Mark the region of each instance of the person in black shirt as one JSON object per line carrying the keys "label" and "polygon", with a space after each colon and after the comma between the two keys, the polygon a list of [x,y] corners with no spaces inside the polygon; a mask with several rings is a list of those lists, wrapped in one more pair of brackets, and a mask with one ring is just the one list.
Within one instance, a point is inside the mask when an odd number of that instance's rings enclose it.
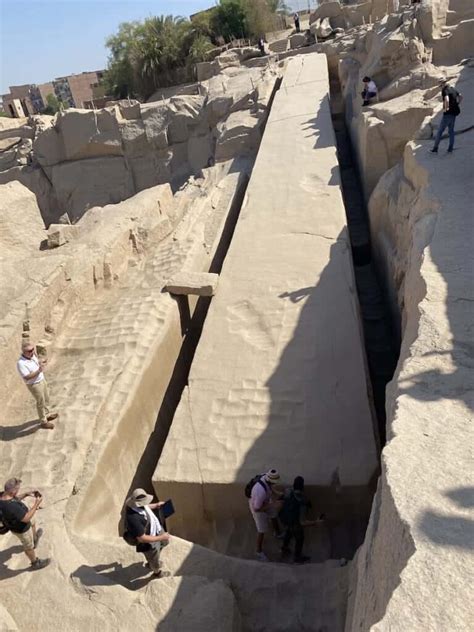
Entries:
{"label": "person in black shirt", "polygon": [[[20,494],[20,486],[22,481],[17,478],[12,478],[7,480],[4,486],[4,491],[0,497],[0,515],[3,523],[20,541],[23,547],[24,551],[31,563],[31,568],[35,570],[43,568],[50,563],[50,558],[40,559],[36,557],[35,548],[38,538],[38,536],[33,518],[43,499],[41,494],[37,491],[27,492]],[[28,496],[36,498],[31,509],[22,500]]]}
{"label": "person in black shirt", "polygon": [[153,511],[161,507],[165,502],[152,503],[153,496],[145,492],[145,490],[138,488],[133,491],[131,496],[126,501],[126,507],[125,520],[128,536],[135,540],[137,552],[143,553],[151,570],[157,577],[161,575],[159,559],[161,550],[169,541],[170,535],[165,532]]}
{"label": "person in black shirt", "polygon": [[293,17],[296,31],[296,33],[300,33],[300,18],[298,14],[298,13],[295,12]]}
{"label": "person in black shirt", "polygon": [[310,503],[304,495],[304,478],[298,475],[294,480],[293,487],[286,491],[282,508],[279,514],[279,518],[285,529],[282,550],[283,555],[289,554],[290,550],[289,546],[292,539],[295,539],[294,558],[294,562],[298,564],[304,563],[310,561],[310,557],[302,554],[304,539],[304,528],[308,526],[313,526],[319,524],[323,518],[322,514],[317,520],[306,520],[306,510],[310,507]]}
{"label": "person in black shirt", "polygon": [[447,126],[448,129],[449,137],[448,153],[452,153],[454,147],[455,134],[454,130],[456,117],[460,114],[460,104],[462,101],[462,94],[448,84],[448,80],[441,80],[441,88],[443,104],[443,115],[441,119],[433,148],[431,150],[432,153],[437,153],[439,144],[443,133]]}

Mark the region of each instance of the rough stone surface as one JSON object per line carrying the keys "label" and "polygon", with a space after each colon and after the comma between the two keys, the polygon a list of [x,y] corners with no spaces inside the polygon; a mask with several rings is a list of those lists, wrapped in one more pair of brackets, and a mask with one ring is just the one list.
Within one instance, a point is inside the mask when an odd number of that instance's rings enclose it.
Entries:
{"label": "rough stone surface", "polygon": [[78,235],[78,227],[76,226],[64,224],[51,224],[48,229],[47,237],[48,243],[48,248],[55,248],[63,245]]}
{"label": "rough stone surface", "polygon": [[[213,62],[215,71],[222,73],[185,89],[168,89],[155,95],[156,101],[145,103],[122,101],[100,110],[69,109],[54,116],[35,116],[18,124],[4,124],[0,131],[0,181],[19,179],[36,193],[46,224],[55,223],[66,210],[75,222],[92,206],[119,202],[144,189],[171,181],[175,187],[181,186],[191,174],[196,174],[216,161],[233,159],[240,153],[247,155],[256,151],[260,137],[259,128],[267,113],[268,106],[280,69],[275,67],[244,68],[241,63],[254,57],[257,49],[245,47],[226,51]],[[17,167],[31,164],[32,168],[41,170],[47,183],[39,183],[37,178],[20,176]]]}
{"label": "rough stone surface", "polygon": [[180,295],[212,296],[216,293],[219,275],[211,273],[200,273],[183,271],[168,280],[165,286],[165,290],[173,294]]}
{"label": "rough stone surface", "polygon": [[[472,628],[469,591],[472,562],[472,395],[472,194],[472,68],[471,53],[473,9],[471,0],[424,0],[420,5],[371,0],[346,6],[330,20],[343,19],[349,30],[325,43],[297,51],[308,54],[317,49],[328,54],[334,114],[346,113],[368,195],[374,257],[386,287],[402,346],[398,368],[387,394],[388,443],[382,454],[381,474],[366,538],[354,561],[341,568],[331,542],[326,526],[307,533],[305,547],[316,563],[308,565],[265,564],[217,553],[173,536],[162,560],[175,577],[150,582],[141,560],[116,534],[120,511],[139,464],[150,473],[168,430],[160,413],[182,343],[177,304],[162,290],[166,281],[182,270],[208,270],[221,235],[229,234],[228,216],[237,217],[246,181],[256,151],[210,168],[221,133],[221,147],[234,142],[229,130],[238,129],[239,120],[265,110],[286,56],[250,59],[251,70],[242,68],[242,58],[253,51],[227,54],[212,66],[212,77],[199,86],[167,90],[143,117],[148,105],[117,103],[91,125],[90,111],[61,131],[59,117],[35,116],[28,120],[0,119],[0,149],[12,150],[12,139],[33,139],[34,148],[5,156],[4,166],[16,165],[0,173],[0,363],[4,369],[0,387],[3,480],[14,474],[45,493],[39,555],[54,558],[48,570],[32,574],[12,535],[2,536],[0,630],[136,630],[200,630],[345,631],[460,632]],[[310,63],[298,65],[304,92],[290,69],[277,98],[267,138],[271,151],[261,150],[234,242],[245,255],[223,266],[235,282],[219,287],[226,301],[211,318],[203,343],[223,320],[227,335],[197,349],[199,367],[220,356],[229,339],[240,341],[228,366],[214,363],[212,378],[230,373],[242,379],[230,395],[199,411],[202,425],[180,436],[175,468],[193,480],[201,480],[193,440],[211,420],[219,449],[204,456],[211,463],[224,461],[246,475],[221,487],[225,499],[212,506],[213,489],[206,490],[206,538],[218,550],[253,553],[254,535],[250,515],[241,516],[244,532],[225,519],[210,539],[208,516],[236,503],[242,511],[244,481],[275,460],[263,447],[272,436],[277,443],[300,437],[309,401],[320,388],[322,406],[352,406],[337,421],[353,423],[352,395],[344,402],[327,366],[352,365],[358,333],[339,332],[341,314],[338,278],[345,277],[344,300],[356,307],[345,237],[338,236],[340,200],[332,134],[328,137],[310,95],[323,75]],[[61,414],[55,432],[36,431],[34,406],[13,369],[23,334],[49,349],[48,379]],[[440,121],[439,76],[447,75],[465,95],[454,155],[446,155],[444,139],[437,157],[428,152]],[[132,185],[123,194],[154,187],[118,204],[86,209],[96,196],[109,202],[123,184],[112,178],[107,193],[105,180],[111,161],[125,162]],[[44,224],[57,223],[71,201],[78,206],[73,227],[76,236],[59,248],[47,249]],[[205,401],[211,389],[203,373],[194,372],[173,424],[191,418],[196,392]],[[311,448],[323,455],[311,468],[354,456],[359,436],[333,451],[327,431]],[[333,347],[295,404],[292,390],[296,377],[310,375],[311,335],[318,353],[334,335]],[[365,110],[360,107],[361,76],[374,75],[380,99]],[[345,492],[343,467],[314,497],[316,506],[324,506],[328,494]],[[277,370],[263,387],[255,382],[255,366],[272,363],[291,368],[290,375]],[[66,164],[75,165],[60,189],[62,209],[49,180]],[[310,123],[296,127],[294,105],[286,107],[283,92],[296,97]],[[246,154],[260,119],[242,127],[247,139],[234,146]],[[249,418],[254,422],[249,432],[262,432],[250,450],[245,447]],[[285,454],[277,465],[286,479],[294,475]],[[274,279],[283,254],[288,257],[283,283]],[[332,298],[312,311],[317,288]],[[352,388],[365,399],[364,368]],[[291,343],[302,327],[310,331],[291,354]],[[167,528],[180,533],[180,505]],[[268,308],[258,309],[267,295],[281,294]],[[87,160],[96,166],[95,176],[80,168]],[[267,247],[274,234],[281,236],[278,248]],[[235,464],[232,454],[244,452],[243,464]],[[269,390],[282,396],[274,403],[266,395]],[[239,293],[252,273],[244,300]],[[262,425],[271,412],[271,433]],[[236,428],[232,441],[225,440],[230,426]],[[188,94],[190,102],[170,99]],[[74,173],[87,175],[78,185]]]}
{"label": "rough stone surface", "polygon": [[410,630],[467,630],[470,626],[470,577],[473,559],[472,551],[473,487],[470,421],[474,404],[472,389],[472,371],[469,351],[472,340],[472,302],[474,298],[471,246],[465,236],[474,234],[471,198],[465,194],[472,179],[473,131],[458,140],[458,150],[451,158],[429,155],[427,143],[408,143],[402,163],[382,177],[371,198],[372,238],[396,312],[401,313],[402,349],[396,374],[388,390],[388,443],[383,452],[382,474],[365,543],[357,557],[357,589],[345,630],[371,629],[379,631],[402,629],[410,621]]}
{"label": "rough stone surface", "polygon": [[[212,534],[231,529],[241,534],[250,517],[240,491],[254,473],[273,465],[289,478],[297,471],[304,471],[307,486],[330,486],[335,475],[347,495],[366,488],[376,468],[375,439],[367,396],[352,269],[329,106],[325,56],[315,54],[291,60],[272,108],[237,227],[219,279],[219,289],[210,306],[191,372],[153,479],[161,494],[172,496],[180,512],[175,521],[179,532],[194,541],[205,542],[222,550],[225,544]],[[215,512],[221,500],[219,490],[225,485],[228,489],[225,506]],[[204,519],[202,502],[212,519]],[[337,393],[333,398],[323,396],[327,392]],[[331,370],[319,370],[330,363]],[[348,442],[350,450],[340,449]]]}

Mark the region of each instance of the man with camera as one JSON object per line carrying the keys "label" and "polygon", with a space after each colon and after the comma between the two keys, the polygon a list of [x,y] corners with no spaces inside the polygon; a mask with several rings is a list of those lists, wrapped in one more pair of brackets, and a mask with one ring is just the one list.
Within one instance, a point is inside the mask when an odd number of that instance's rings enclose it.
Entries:
{"label": "man with camera", "polygon": [[[38,491],[33,491],[20,493],[21,480],[17,478],[12,478],[7,480],[4,486],[4,491],[0,498],[0,518],[4,525],[18,538],[22,545],[25,553],[30,561],[32,570],[37,570],[46,567],[50,562],[50,558],[40,559],[36,556],[35,549],[39,536],[39,532],[37,532],[34,517],[43,499],[42,494]],[[23,501],[28,496],[34,497],[34,502],[30,509]]]}
{"label": "man with camera", "polygon": [[29,342],[24,342],[22,346],[22,351],[17,363],[17,368],[26,386],[35,399],[38,415],[42,428],[47,429],[54,429],[54,423],[51,422],[58,417],[58,413],[50,413],[50,406],[48,386],[43,372],[46,364],[46,359],[39,360],[35,352],[35,348],[33,344]]}

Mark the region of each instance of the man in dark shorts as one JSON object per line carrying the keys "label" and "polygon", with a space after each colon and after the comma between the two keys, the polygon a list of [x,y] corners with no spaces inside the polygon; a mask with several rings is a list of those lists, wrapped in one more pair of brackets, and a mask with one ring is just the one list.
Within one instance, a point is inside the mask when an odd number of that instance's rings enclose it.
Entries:
{"label": "man in dark shorts", "polygon": [[161,525],[159,520],[153,511],[164,505],[164,502],[152,503],[153,495],[147,494],[145,490],[139,488],[134,490],[126,502],[125,527],[129,535],[136,540],[136,551],[143,554],[147,561],[148,566],[153,572],[155,576],[163,575],[160,569],[160,551],[168,542],[170,538],[169,534],[165,532]]}
{"label": "man in dark shorts", "polygon": [[443,79],[441,82],[441,89],[443,104],[443,115],[439,125],[437,134],[433,148],[429,151],[433,153],[437,153],[439,144],[443,133],[447,126],[448,129],[449,137],[448,153],[452,153],[454,148],[455,133],[454,130],[456,117],[460,114],[460,104],[463,98],[461,93],[454,88],[450,86],[447,80]]}
{"label": "man in dark shorts", "polygon": [[[42,501],[42,495],[37,491],[20,493],[21,480],[17,478],[12,478],[7,480],[4,486],[4,491],[0,497],[0,515],[3,523],[18,539],[23,547],[25,553],[30,561],[32,570],[37,570],[46,567],[50,562],[50,558],[42,559],[36,558],[35,548],[39,537],[34,520],[34,516]],[[28,496],[32,496],[36,499],[30,509],[22,500]]]}
{"label": "man in dark shorts", "polygon": [[299,564],[311,561],[309,557],[302,554],[304,539],[304,528],[308,526],[313,526],[320,523],[324,517],[322,515],[316,520],[311,521],[306,519],[306,513],[311,504],[304,495],[304,478],[298,475],[294,480],[293,487],[286,491],[282,508],[279,514],[279,518],[285,529],[282,550],[282,554],[286,555],[291,552],[289,547],[292,539],[295,539],[295,544],[293,562]]}

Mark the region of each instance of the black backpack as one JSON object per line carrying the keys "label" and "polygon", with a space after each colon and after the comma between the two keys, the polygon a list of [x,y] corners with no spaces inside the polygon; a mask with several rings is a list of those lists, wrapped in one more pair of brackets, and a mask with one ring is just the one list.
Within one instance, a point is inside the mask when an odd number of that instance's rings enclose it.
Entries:
{"label": "black backpack", "polygon": [[459,92],[452,88],[447,90],[447,94],[449,101],[449,113],[454,114],[452,115],[457,116],[460,114],[459,97]]}
{"label": "black backpack", "polygon": [[285,527],[294,526],[300,524],[300,515],[302,504],[302,500],[297,498],[292,490],[289,495],[285,499],[281,509],[278,516]]}
{"label": "black backpack", "polygon": [[122,537],[123,539],[128,545],[133,546],[137,546],[138,542],[134,536],[127,530],[126,529],[123,533]]}
{"label": "black backpack", "polygon": [[[137,546],[140,544],[136,538],[136,537],[131,534],[126,527],[122,535],[122,539],[130,546]],[[145,534],[147,530],[150,522],[147,514],[147,521],[145,527]],[[126,524],[126,518],[125,520],[125,526]]]}
{"label": "black backpack", "polygon": [[10,528],[7,524],[3,516],[2,508],[0,502],[0,535],[4,535],[10,531]]}
{"label": "black backpack", "polygon": [[245,487],[245,494],[246,498],[250,499],[252,490],[255,484],[259,483],[263,486],[266,491],[268,489],[267,488],[263,481],[261,480],[264,475],[260,474],[255,476],[249,481]]}

